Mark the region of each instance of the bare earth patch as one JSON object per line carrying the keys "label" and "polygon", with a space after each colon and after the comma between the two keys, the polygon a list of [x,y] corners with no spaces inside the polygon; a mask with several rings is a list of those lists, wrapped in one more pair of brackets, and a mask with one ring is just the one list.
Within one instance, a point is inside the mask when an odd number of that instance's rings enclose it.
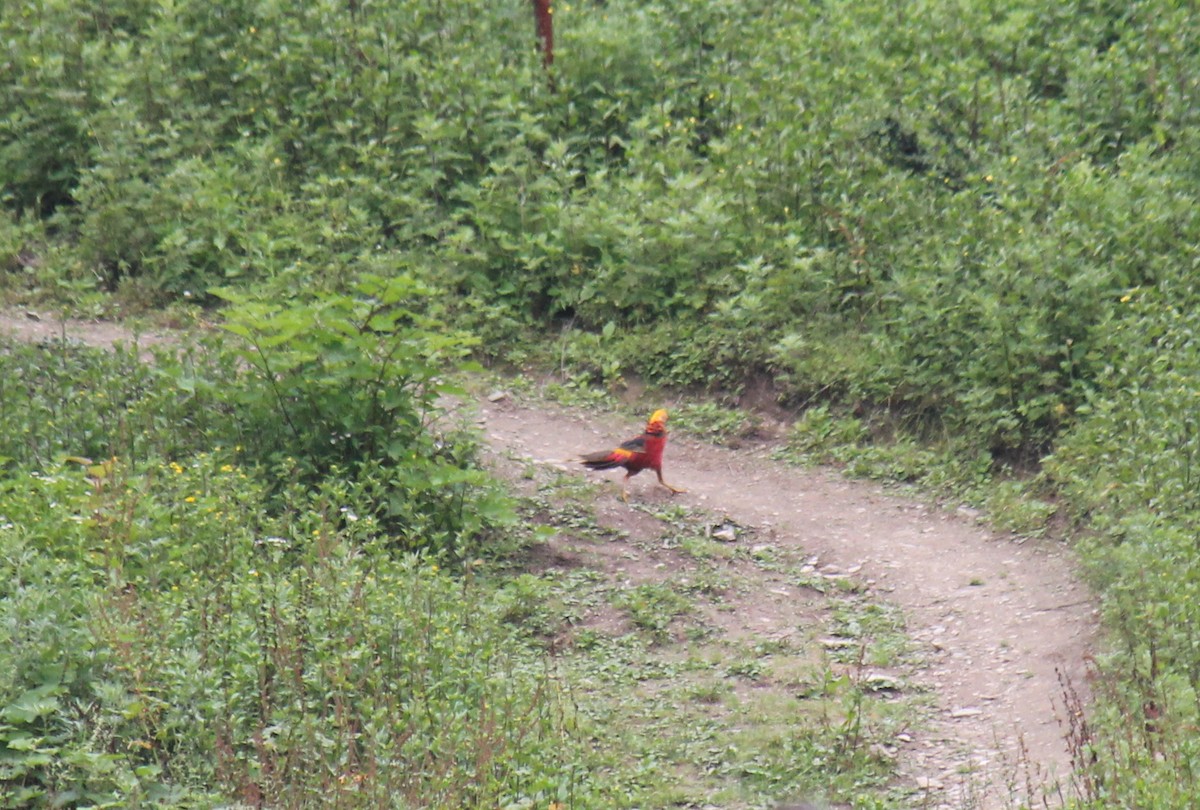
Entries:
{"label": "bare earth patch", "polygon": [[[971,516],[945,510],[828,472],[799,470],[769,459],[767,447],[730,450],[691,442],[675,433],[664,462],[669,481],[690,491],[671,501],[727,516],[733,523],[755,528],[756,541],[819,559],[822,573],[842,574],[903,611],[909,633],[926,663],[918,679],[936,698],[928,727],[914,732],[898,752],[901,774],[924,792],[927,808],[1009,808],[1024,800],[1056,805],[1069,786],[1071,763],[1064,737],[1060,675],[1082,688],[1086,659],[1096,630],[1090,592],[1077,579],[1070,550],[1055,541],[1019,541],[983,530]],[[567,471],[578,452],[638,430],[637,417],[619,421],[506,401],[481,403],[481,420],[491,446]],[[747,632],[784,633],[806,620],[813,611],[801,594],[763,574],[754,600],[739,599],[736,611],[721,618]],[[615,484],[597,507],[601,516],[637,536],[637,518],[613,514],[625,509]],[[631,502],[660,502],[671,498],[648,473],[631,481]]]}
{"label": "bare earth patch", "polygon": [[64,339],[91,346],[108,347],[118,344],[133,345],[135,341],[144,354],[148,348],[169,343],[178,343],[183,337],[183,333],[170,333],[157,330],[135,331],[124,324],[110,321],[62,319],[49,314],[26,310],[18,312],[0,312],[0,334],[10,335],[27,342],[37,342]]}
{"label": "bare earth patch", "polygon": [[[636,504],[678,504],[751,529],[752,541],[794,558],[818,559],[821,574],[841,576],[898,608],[925,664],[916,679],[935,699],[927,727],[912,731],[895,752],[902,776],[923,796],[920,807],[1000,809],[1018,806],[1019,801],[1057,806],[1056,781],[1068,790],[1071,764],[1064,738],[1060,677],[1082,690],[1085,683],[1085,661],[1096,634],[1093,600],[1077,577],[1070,549],[1055,541],[1019,541],[984,530],[975,519],[827,472],[795,469],[770,459],[766,444],[724,450],[674,434],[666,452],[667,480],[690,491],[673,499],[646,474],[632,480],[630,507],[618,501],[618,486],[598,490],[597,519],[621,537],[582,552],[550,543],[530,565],[563,569],[586,563],[637,582],[689,576],[677,557],[652,547],[661,534],[661,522],[636,509]],[[525,458],[538,465],[585,475],[567,460],[639,429],[641,413],[624,419],[594,417],[505,399],[479,402],[479,419],[494,453]],[[739,589],[705,619],[727,634],[783,638],[815,615],[810,594],[765,569],[743,566],[737,570]],[[120,324],[68,321],[18,312],[0,314],[0,331],[31,341],[62,338],[100,346],[132,342],[134,335]],[[138,336],[140,346],[171,340],[173,336],[154,333]],[[606,615],[595,621],[617,623],[620,617]]]}

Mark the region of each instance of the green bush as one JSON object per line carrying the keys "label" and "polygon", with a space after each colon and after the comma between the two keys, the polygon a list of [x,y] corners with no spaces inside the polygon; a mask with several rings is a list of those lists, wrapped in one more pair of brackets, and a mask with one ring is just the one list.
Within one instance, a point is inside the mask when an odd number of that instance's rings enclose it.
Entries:
{"label": "green bush", "polygon": [[560,799],[572,786],[566,760],[565,713],[535,651],[503,619],[505,607],[433,561],[459,562],[469,540],[505,520],[507,506],[472,462],[472,445],[437,429],[443,369],[452,367],[468,345],[423,313],[432,292],[408,278],[364,278],[354,293],[287,307],[244,302],[232,308],[229,328],[249,339],[240,352],[212,340],[192,350],[166,349],[148,366],[133,348],[110,353],[57,341],[42,345],[6,344],[0,352],[0,410],[6,471],[0,499],[0,806],[207,805],[231,801],[301,807],[341,804],[483,807]]}
{"label": "green bush", "polygon": [[325,295],[311,302],[286,305],[249,300],[227,290],[221,294],[237,302],[227,312],[225,329],[244,340],[238,356],[245,369],[237,388],[225,395],[233,407],[229,428],[244,457],[284,471],[283,478],[309,485],[327,478],[352,480],[354,505],[383,520],[405,547],[454,550],[460,537],[474,535],[507,518],[505,502],[488,486],[488,477],[475,466],[469,442],[437,427],[437,399],[450,391],[444,374],[461,363],[473,341],[440,325],[430,314],[436,292],[405,274],[388,278],[365,276],[356,284],[353,295]]}
{"label": "green bush", "polygon": [[559,794],[559,754],[546,745],[563,732],[556,696],[543,682],[540,665],[493,610],[424,559],[396,554],[371,518],[351,520],[324,496],[299,504],[282,519],[271,518],[263,481],[221,456],[200,454],[178,462],[132,468],[117,463],[102,471],[68,468],[51,475],[22,475],[4,484],[5,523],[0,528],[0,673],[0,793],[5,807],[127,805],[149,802],[208,804],[223,798],[293,807],[325,806],[331,797],[352,807],[404,802],[416,806],[484,807]]}
{"label": "green bush", "polygon": [[[1064,497],[1072,515],[1090,529],[1080,547],[1085,566],[1101,595],[1106,624],[1113,631],[1114,652],[1100,663],[1104,689],[1097,711],[1093,765],[1087,769],[1090,806],[1108,806],[1107,802],[1145,803],[1193,792],[1195,706],[1200,690],[1200,619],[1194,609],[1199,577],[1195,539],[1200,530],[1200,504],[1196,496],[1194,465],[1200,445],[1197,434],[1195,380],[1200,370],[1199,354],[1193,289],[1164,284],[1153,290],[1133,290],[1122,297],[1123,316],[1103,339],[1109,362],[1089,399],[1080,406],[1078,424],[1064,436],[1046,462],[1046,471]],[[1149,730],[1129,736],[1130,729]]]}
{"label": "green bush", "polygon": [[[184,1],[168,7],[51,6],[41,10],[35,34],[15,27],[6,148],[15,150],[7,204],[24,210],[44,195],[71,196],[56,220],[74,248],[63,271],[153,296],[202,296],[211,285],[245,281],[346,291],[359,273],[411,268],[454,295],[451,316],[509,342],[561,321],[596,333],[612,325],[621,337],[598,365],[670,383],[736,389],[746,374],[774,374],[784,400],[865,401],[901,412],[916,432],[955,430],[1001,457],[1035,457],[1048,447],[1103,366],[1097,343],[1123,290],[1178,274],[1174,235],[1196,230],[1185,197],[1173,191],[1185,178],[1194,129],[1194,89],[1165,79],[1185,68],[1192,28],[1188,11],[1084,4],[1059,12],[1026,2],[913,17],[884,2],[844,10],[785,3],[762,16],[735,2],[565,5],[557,9],[560,57],[548,78],[541,73],[527,10],[474,3],[443,7],[274,3],[213,14],[207,6]],[[46,169],[48,137],[68,168]],[[82,120],[82,132],[54,134],[57,122]]]}
{"label": "green bush", "polygon": [[187,454],[201,444],[216,415],[210,409],[211,402],[201,401],[195,395],[195,355],[180,355],[181,368],[192,369],[181,375],[176,386],[165,378],[168,372],[140,362],[136,344],[120,346],[110,353],[59,340],[31,345],[9,340],[0,345],[0,462],[14,468],[51,470],[66,456],[89,457],[99,461],[117,456],[128,462]]}

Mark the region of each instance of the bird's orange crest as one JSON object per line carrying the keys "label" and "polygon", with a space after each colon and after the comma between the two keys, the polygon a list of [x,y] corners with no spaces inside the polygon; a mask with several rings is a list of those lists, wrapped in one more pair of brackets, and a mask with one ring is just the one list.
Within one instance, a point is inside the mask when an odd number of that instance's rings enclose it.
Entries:
{"label": "bird's orange crest", "polygon": [[647,424],[648,429],[652,426],[656,425],[660,428],[664,427],[668,419],[668,411],[665,409],[657,409],[651,416]]}

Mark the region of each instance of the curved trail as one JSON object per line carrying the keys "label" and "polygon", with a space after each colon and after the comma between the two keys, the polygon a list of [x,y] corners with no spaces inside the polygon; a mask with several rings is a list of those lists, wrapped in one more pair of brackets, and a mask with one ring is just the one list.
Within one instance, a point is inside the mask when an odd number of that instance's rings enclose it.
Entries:
{"label": "curved trail", "polygon": [[[667,480],[690,491],[678,497],[682,503],[725,514],[739,524],[756,527],[773,543],[799,547],[848,572],[905,613],[909,634],[927,662],[919,681],[935,698],[932,721],[900,755],[902,775],[927,791],[927,808],[1010,808],[1020,796],[1031,802],[1057,804],[1056,779],[1066,794],[1071,766],[1062,724],[1061,673],[1082,689],[1086,654],[1094,637],[1094,615],[1089,593],[1074,574],[1072,557],[1062,544],[1050,541],[1017,542],[985,531],[968,518],[829,473],[796,469],[768,459],[764,451],[729,450],[689,441],[675,432],[666,452]],[[481,421],[490,444],[496,449],[567,469],[562,461],[638,428],[637,419],[590,418],[569,411],[504,402],[481,404]],[[650,473],[631,479],[631,500],[665,498]]]}
{"label": "curved trail", "polygon": [[[902,747],[899,760],[902,777],[925,790],[921,808],[1007,810],[1021,804],[1057,806],[1056,780],[1069,786],[1070,761],[1064,736],[1060,673],[1079,690],[1085,686],[1085,660],[1096,635],[1091,596],[1077,578],[1068,548],[1053,541],[1018,542],[982,529],[968,517],[827,472],[795,469],[769,459],[766,448],[731,450],[691,441],[675,430],[665,457],[666,478],[690,491],[677,497],[683,504],[726,515],[736,523],[757,528],[767,541],[801,550],[852,574],[876,595],[903,610],[909,634],[926,662],[918,681],[934,698],[930,725]],[[484,432],[493,449],[585,474],[563,460],[640,429],[640,417],[592,417],[562,409],[533,408],[506,399],[478,404]],[[0,313],[0,331],[29,341],[64,337],[100,347],[132,339],[132,331],[118,324],[37,318],[19,313]],[[630,500],[664,498],[651,475],[632,479]],[[142,345],[178,341],[178,336],[161,332],[140,335]]]}

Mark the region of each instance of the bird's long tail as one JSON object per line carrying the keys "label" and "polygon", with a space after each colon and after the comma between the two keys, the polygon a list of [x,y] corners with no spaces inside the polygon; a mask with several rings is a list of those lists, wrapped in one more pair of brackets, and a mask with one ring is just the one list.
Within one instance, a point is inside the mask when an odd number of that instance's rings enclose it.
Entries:
{"label": "bird's long tail", "polygon": [[622,465],[620,460],[614,458],[612,454],[608,452],[603,452],[583,456],[580,459],[581,463],[586,467],[592,470],[606,470],[615,468]]}

